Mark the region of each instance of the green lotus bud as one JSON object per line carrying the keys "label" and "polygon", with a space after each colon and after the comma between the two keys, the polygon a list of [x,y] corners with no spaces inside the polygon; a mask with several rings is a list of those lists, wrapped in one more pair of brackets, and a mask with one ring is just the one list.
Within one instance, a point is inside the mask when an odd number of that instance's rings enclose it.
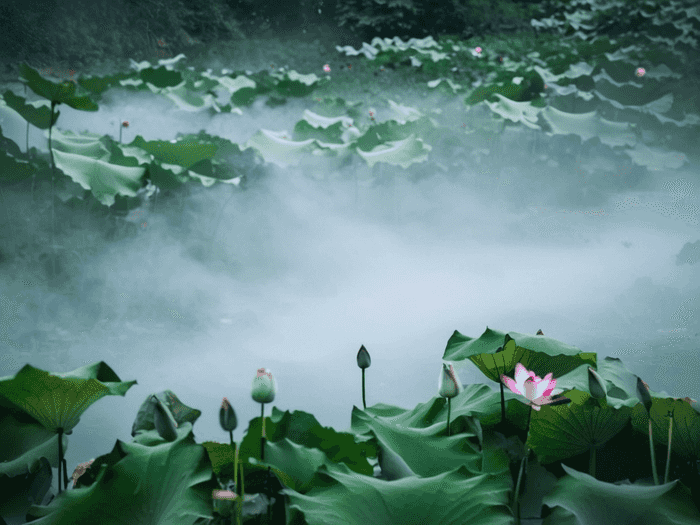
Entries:
{"label": "green lotus bud", "polygon": [[236,429],[237,425],[237,420],[235,412],[226,397],[224,397],[220,410],[219,417],[220,425],[224,431],[230,432]]}
{"label": "green lotus bud", "polygon": [[636,388],[637,392],[637,396],[641,402],[644,406],[648,414],[652,405],[652,399],[650,395],[648,385],[637,376],[637,384]]}
{"label": "green lotus bud", "polygon": [[270,371],[263,368],[257,369],[257,374],[253,381],[252,392],[252,397],[256,402],[263,403],[269,403],[275,400],[276,388],[275,381]]}
{"label": "green lotus bud", "polygon": [[452,398],[458,395],[461,390],[461,384],[453,368],[452,364],[448,365],[443,362],[443,369],[440,376],[438,388],[439,388],[439,395],[446,398]]}
{"label": "green lotus bud", "polygon": [[160,436],[167,441],[175,441],[177,438],[177,425],[169,411],[156,396],[151,396],[155,404],[154,409],[154,423],[157,431]]}
{"label": "green lotus bud", "polygon": [[357,355],[357,363],[359,368],[364,369],[370,367],[371,363],[371,359],[369,354],[364,345],[362,345]]}
{"label": "green lotus bud", "polygon": [[594,369],[588,366],[589,389],[591,396],[596,399],[606,399],[607,391],[604,380],[601,378]]}

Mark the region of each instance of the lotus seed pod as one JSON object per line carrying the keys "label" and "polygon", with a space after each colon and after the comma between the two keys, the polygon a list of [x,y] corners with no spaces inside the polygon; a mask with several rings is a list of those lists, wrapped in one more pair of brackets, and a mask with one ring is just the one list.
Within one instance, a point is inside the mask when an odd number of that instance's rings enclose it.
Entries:
{"label": "lotus seed pod", "polygon": [[235,412],[227,399],[224,397],[220,410],[219,417],[220,425],[224,431],[232,431],[236,429],[237,425],[237,420]]}
{"label": "lotus seed pod", "polygon": [[252,397],[256,402],[263,403],[269,403],[275,400],[274,399],[276,394],[276,384],[271,372],[263,368],[258,369],[257,374],[253,381],[252,392]]}
{"label": "lotus seed pod", "polygon": [[357,363],[359,368],[365,369],[371,366],[371,359],[369,354],[365,347],[362,345],[357,355]]}

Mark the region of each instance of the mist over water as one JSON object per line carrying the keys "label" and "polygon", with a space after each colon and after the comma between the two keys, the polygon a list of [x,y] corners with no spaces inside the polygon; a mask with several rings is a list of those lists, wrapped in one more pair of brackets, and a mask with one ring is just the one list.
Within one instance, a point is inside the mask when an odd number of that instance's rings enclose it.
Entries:
{"label": "mist over water", "polygon": [[[697,264],[678,264],[678,255],[687,243],[699,241],[697,167],[647,174],[637,188],[596,190],[576,202],[572,188],[583,183],[563,172],[559,181],[549,173],[508,167],[507,148],[523,147],[506,140],[506,156],[486,173],[454,167],[446,157],[443,170],[413,178],[388,165],[370,170],[357,159],[331,181],[324,167],[270,165],[266,176],[252,181],[244,192],[221,183],[209,188],[193,184],[178,197],[149,202],[137,219],[147,225],[132,238],[113,242],[103,255],[83,260],[82,293],[78,298],[61,297],[40,283],[27,287],[15,276],[2,273],[5,319],[13,307],[19,320],[6,325],[7,340],[1,342],[0,376],[13,375],[25,364],[61,373],[102,359],[125,381],[138,380],[125,397],[107,397],[90,407],[73,433],[66,456],[70,473],[76,464],[110,451],[116,439],[130,440],[131,425],[141,404],[149,394],[169,388],[186,404],[203,411],[193,430],[198,441],[229,439],[219,427],[218,410],[223,396],[231,401],[240,422],[234,436],[239,442],[251,419],[260,415],[260,406],[251,399],[250,388],[257,368],[270,368],[279,384],[275,408],[310,412],[325,426],[348,430],[352,406],[362,407],[361,374],[355,356],[363,343],[373,360],[366,372],[368,406],[383,402],[409,409],[436,396],[442,353],[454,330],[478,338],[486,328],[545,335],[603,357],[618,357],[656,391],[700,400],[700,324],[695,313],[700,286]],[[115,121],[130,120],[126,143],[139,133],[146,139],[173,139],[176,132],[196,134],[200,129],[242,144],[259,129],[291,130],[307,105],[300,100],[272,110],[258,103],[242,116],[218,116],[211,119],[176,111],[166,99],[113,93],[94,115],[63,108],[59,128],[113,134]],[[52,321],[75,338],[69,346],[47,341],[33,349],[30,335]],[[456,365],[462,383],[490,383],[473,365]],[[3,133],[23,145],[23,123],[3,122]],[[434,118],[443,123],[455,118],[461,101]],[[73,241],[78,249],[90,242],[83,228]],[[46,149],[45,139],[33,130],[34,145]],[[39,311],[29,308],[32,298],[43,305]],[[25,199],[7,189],[4,198]]]}

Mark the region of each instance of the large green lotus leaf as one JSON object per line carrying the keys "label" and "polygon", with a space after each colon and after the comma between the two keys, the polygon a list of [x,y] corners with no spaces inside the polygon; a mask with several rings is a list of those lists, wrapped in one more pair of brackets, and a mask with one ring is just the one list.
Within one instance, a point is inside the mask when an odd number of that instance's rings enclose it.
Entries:
{"label": "large green lotus leaf", "polygon": [[310,484],[316,472],[321,465],[329,466],[334,465],[325,453],[315,448],[309,448],[295,443],[285,438],[276,442],[267,442],[265,452],[265,463],[252,458],[248,459],[251,464],[260,466],[264,470],[268,465],[284,486],[301,493],[305,493],[311,488]]}
{"label": "large green lotus leaf", "polygon": [[103,136],[92,133],[85,133],[78,135],[71,131],[52,130],[52,148],[59,151],[73,154],[100,160],[107,162],[110,156],[109,152],[102,142]]}
{"label": "large green lotus leaf", "polygon": [[493,103],[484,101],[487,106],[495,113],[513,122],[521,122],[530,129],[542,129],[537,123],[539,113],[542,109],[534,107],[530,101],[520,102],[511,100],[498,93],[494,95],[498,98],[498,101]]}
{"label": "large green lotus leaf", "polygon": [[[606,400],[607,404],[615,409],[624,406],[632,408],[640,402],[636,393],[637,376],[630,372],[620,359],[609,356],[598,362],[597,368],[591,366],[604,381],[607,393]],[[590,394],[588,371],[590,364],[586,363],[569,372],[557,378],[556,387],[567,391],[573,389]]]}
{"label": "large green lotus leaf", "polygon": [[[290,165],[298,165],[304,155],[313,154],[318,148],[316,140],[312,138],[301,141],[296,141],[292,140],[292,135],[284,131],[277,132],[263,129],[259,129],[246,143],[246,148],[252,147],[259,152],[266,162],[270,162],[284,168]],[[341,148],[348,148],[344,144]]]}
{"label": "large green lotus leaf", "polygon": [[122,525],[126,523],[137,525],[195,524],[199,518],[213,518],[212,491],[220,488],[214,480],[204,447],[194,442],[191,423],[187,423],[177,429],[178,437],[173,443],[165,442],[162,438],[150,444],[117,442],[110,460],[99,464],[99,472],[92,484],[63,492],[47,506],[32,505],[27,519],[41,518],[38,522],[43,525],[73,523],[98,523],[102,525]]}
{"label": "large green lotus leaf", "polygon": [[580,525],[618,525],[622,523],[630,524],[679,525],[694,525],[700,522],[700,513],[691,498],[690,491],[676,480],[667,484],[656,486],[648,486],[637,483],[623,484],[615,484],[599,481],[589,475],[561,465],[567,475],[560,478],[552,491],[543,498],[543,503],[551,508],[560,507],[575,515],[575,521],[544,521],[549,525],[562,523]]}
{"label": "large green lotus leaf", "polygon": [[[593,448],[598,448],[618,434],[627,425],[633,409],[625,405],[618,409],[607,406],[603,400],[600,407],[587,403],[578,403],[574,398],[570,404],[557,406],[544,406],[538,411],[533,410],[527,442],[536,454],[541,464],[547,464],[578,455]],[[568,392],[567,397],[571,397],[572,392]]]}
{"label": "large green lotus leaf", "polygon": [[474,339],[455,331],[448,341],[442,360],[455,362],[469,359],[490,379],[500,384],[500,375],[513,375],[517,363],[522,363],[527,369],[535,372],[540,378],[551,372],[556,379],[586,363],[595,368],[596,364],[596,354],[583,352],[579,349],[543,335],[533,335],[514,332],[505,333],[487,328],[479,338]]}
{"label": "large green lotus leaf", "polygon": [[106,363],[101,361],[93,364],[84,366],[66,374],[54,374],[26,365],[13,377],[0,378],[0,396],[6,397],[12,404],[28,413],[46,428],[56,432],[61,428],[67,433],[76,426],[82,413],[94,402],[106,395],[125,395],[127,390],[137,382],[135,381],[123,382]]}
{"label": "large green lotus leaf", "polygon": [[155,394],[148,395],[140,407],[136,417],[132,426],[132,437],[142,432],[154,430],[155,426],[154,422],[155,402],[151,397],[155,395],[158,400],[169,410],[178,426],[182,426],[186,422],[194,424],[201,415],[201,411],[183,404],[175,394],[170,390],[165,390]]}
{"label": "large green lotus leaf", "polygon": [[12,91],[8,90],[3,93],[3,98],[8,107],[14,110],[28,122],[34,126],[41,129],[47,129],[57,121],[60,112],[54,111],[54,119],[51,123],[51,112],[50,103],[46,101],[38,101],[31,103],[25,103],[26,99],[23,97],[15,95]]}
{"label": "large green lotus leaf", "polygon": [[146,141],[139,135],[129,145],[141,148],[155,157],[159,162],[164,163],[173,164],[187,168],[192,166],[205,159],[209,159],[213,158],[217,150],[217,146],[213,144],[205,144],[198,141],[190,140],[181,140],[173,142],[167,141]]}
{"label": "large green lotus leaf", "polygon": [[369,428],[368,432],[375,436],[383,455],[394,459],[398,456],[401,463],[405,463],[407,469],[420,476],[433,476],[454,468],[460,465],[464,465],[474,473],[480,472],[481,462],[481,454],[477,451],[475,446],[468,441],[463,434],[448,437],[444,435],[445,426],[442,422],[423,429],[416,429],[386,422],[378,417],[374,417],[369,410],[360,410],[353,408],[353,429]]}
{"label": "large green lotus leaf", "polygon": [[[428,161],[428,152],[432,151],[432,147],[421,139],[416,137],[414,133],[404,140],[388,141],[374,148],[370,151],[366,151],[356,148],[357,153],[367,164],[370,169],[377,163],[382,162],[393,165],[397,165],[405,169],[415,163]],[[358,144],[361,140],[362,139],[358,139]]]}
{"label": "large green lotus leaf", "polygon": [[[352,471],[365,475],[371,475],[374,469],[365,458],[372,457],[376,454],[375,447],[365,439],[357,439],[354,434],[347,432],[338,432],[332,428],[322,427],[312,414],[301,411],[283,412],[273,407],[271,416],[266,418],[265,429],[267,444],[276,442],[285,438],[307,448],[316,448],[324,452],[330,461],[335,463],[344,462]],[[245,464],[249,463],[249,458],[261,459],[260,439],[262,431],[261,424],[261,417],[251,419],[239,449],[239,462]]]}
{"label": "large green lotus leaf", "polygon": [[37,94],[53,102],[60,103],[64,103],[75,109],[86,111],[96,111],[100,108],[87,96],[75,96],[76,85],[69,81],[57,84],[45,79],[35,70],[25,64],[20,64],[20,72],[26,85]]}
{"label": "large green lotus leaf", "polygon": [[[481,442],[483,438],[482,427],[494,424],[501,419],[501,400],[500,393],[483,384],[464,385],[463,391],[451,400],[451,425],[452,435],[459,433],[464,437],[475,437]],[[446,398],[435,397],[425,403],[419,403],[414,409],[409,410],[379,403],[367,408],[364,412],[368,413],[386,424],[410,428],[416,432],[428,436],[434,436],[437,428],[439,434],[446,429],[448,407]],[[352,431],[358,435],[363,435],[372,429],[359,416],[360,410],[357,414],[354,409],[352,419]],[[515,416],[518,409],[507,409],[507,419],[516,423],[522,422],[523,428],[526,423],[527,411]],[[517,400],[520,405],[523,397],[506,390],[504,396],[508,408],[511,400]]]}
{"label": "large green lotus leaf", "polygon": [[510,473],[486,474],[475,476],[464,466],[430,477],[410,477],[392,481],[388,481],[367,476],[359,476],[344,465],[336,465],[331,468],[320,466],[311,483],[315,487],[304,496],[287,488],[280,491],[290,499],[288,523],[301,523],[303,518],[308,524],[339,523],[350,525],[366,525],[370,523],[379,523],[387,525],[412,523],[428,525],[438,524],[513,525],[513,515],[509,508],[509,499],[512,488]]}
{"label": "large green lotus leaf", "polygon": [[550,134],[567,135],[571,134],[579,136],[583,142],[597,137],[602,143],[610,147],[621,146],[633,146],[637,140],[630,138],[630,124],[610,121],[599,116],[597,111],[578,114],[566,113],[548,105],[540,113],[545,121],[549,124],[551,129]]}
{"label": "large green lotus leaf", "polygon": [[142,186],[142,178],[147,168],[142,167],[130,167],[114,165],[101,160],[70,153],[54,150],[54,164],[75,182],[79,184],[86,190],[91,190],[96,199],[106,206],[113,206],[116,194],[132,197],[137,196],[137,192]]}
{"label": "large green lotus leaf", "polygon": [[190,90],[183,84],[170,88],[164,91],[163,94],[177,105],[180,110],[191,112],[195,112],[200,111],[213,105],[214,97],[208,93],[200,95]]}
{"label": "large green lotus leaf", "polygon": [[302,97],[307,96],[313,92],[317,87],[321,80],[314,74],[299,74],[294,70],[282,73],[275,72],[270,74],[271,77],[279,79],[275,86],[275,90],[282,95],[293,97]]}
{"label": "large green lotus leaf", "polygon": [[121,80],[135,77],[136,73],[134,72],[130,72],[128,73],[116,73],[111,75],[107,75],[103,77],[93,76],[95,77],[84,77],[82,76],[77,80],[79,85],[85,89],[91,92],[99,99],[102,93],[113,86],[118,85]]}
{"label": "large green lotus leaf", "polygon": [[182,74],[178,71],[170,70],[163,66],[156,68],[149,67],[139,70],[139,76],[143,81],[153,85],[157,88],[167,88],[176,86],[183,82]]}

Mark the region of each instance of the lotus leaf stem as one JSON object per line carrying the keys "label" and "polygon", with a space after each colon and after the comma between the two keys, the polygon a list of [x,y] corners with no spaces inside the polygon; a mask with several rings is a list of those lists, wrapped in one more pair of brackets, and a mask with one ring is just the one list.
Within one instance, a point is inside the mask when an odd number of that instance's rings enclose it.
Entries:
{"label": "lotus leaf stem", "polygon": [[669,425],[669,435],[667,453],[667,459],[665,472],[664,483],[665,484],[669,482],[670,461],[671,453],[672,430],[673,422],[673,412],[669,412],[669,418],[670,416]]}
{"label": "lotus leaf stem", "polygon": [[362,372],[362,387],[363,405],[364,409],[366,409],[366,405],[365,388],[365,370],[363,367]]}
{"label": "lotus leaf stem", "polygon": [[649,434],[650,450],[652,469],[653,476],[655,485],[659,485],[657,470],[655,460],[655,454],[653,440],[652,431],[652,427],[651,414],[649,414]]}

